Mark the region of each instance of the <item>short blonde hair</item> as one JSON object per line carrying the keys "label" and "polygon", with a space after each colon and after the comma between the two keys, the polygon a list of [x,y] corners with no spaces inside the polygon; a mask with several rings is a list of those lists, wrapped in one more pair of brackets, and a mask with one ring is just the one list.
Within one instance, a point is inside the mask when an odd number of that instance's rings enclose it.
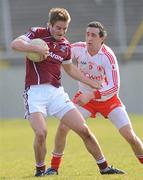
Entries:
{"label": "short blonde hair", "polygon": [[62,8],[52,8],[49,13],[49,17],[48,22],[52,25],[54,25],[57,21],[61,21],[70,22],[71,20],[70,14],[69,13],[66,9]]}

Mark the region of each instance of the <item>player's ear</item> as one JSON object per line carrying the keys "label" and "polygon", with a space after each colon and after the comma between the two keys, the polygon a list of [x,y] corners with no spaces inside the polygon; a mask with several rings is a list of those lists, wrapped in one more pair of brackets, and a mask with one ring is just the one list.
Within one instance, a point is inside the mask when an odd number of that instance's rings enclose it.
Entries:
{"label": "player's ear", "polygon": [[101,37],[102,43],[104,43],[104,42],[106,38],[107,37],[102,36],[104,37]]}
{"label": "player's ear", "polygon": [[52,25],[49,21],[47,24],[48,27],[51,27]]}
{"label": "player's ear", "polygon": [[48,26],[51,30],[53,27],[54,26],[50,23],[48,23]]}

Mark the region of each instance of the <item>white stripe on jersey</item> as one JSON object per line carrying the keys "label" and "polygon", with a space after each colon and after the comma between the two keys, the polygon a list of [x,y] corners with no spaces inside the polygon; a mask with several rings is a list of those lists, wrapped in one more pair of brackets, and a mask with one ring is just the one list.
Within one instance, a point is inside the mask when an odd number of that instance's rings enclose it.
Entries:
{"label": "white stripe on jersey", "polygon": [[37,76],[37,82],[38,80],[37,84],[40,84],[40,77],[36,66],[34,62],[33,61],[33,65]]}
{"label": "white stripe on jersey", "polygon": [[28,32],[24,35],[29,38],[30,37],[32,33],[30,32]]}
{"label": "white stripe on jersey", "polygon": [[25,40],[26,42],[30,42],[31,38],[30,40],[27,36],[23,35],[21,36],[20,36],[17,38]]}

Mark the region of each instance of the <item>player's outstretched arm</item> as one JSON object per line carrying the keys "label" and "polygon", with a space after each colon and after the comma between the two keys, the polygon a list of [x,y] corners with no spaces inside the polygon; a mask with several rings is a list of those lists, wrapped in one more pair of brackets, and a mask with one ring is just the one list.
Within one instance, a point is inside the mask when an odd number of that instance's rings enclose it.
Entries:
{"label": "player's outstretched arm", "polygon": [[69,64],[63,64],[63,67],[66,73],[74,79],[82,82],[90,86],[91,87],[96,89],[100,89],[102,85],[97,82],[95,82],[86,77],[80,72],[76,66],[71,63]]}

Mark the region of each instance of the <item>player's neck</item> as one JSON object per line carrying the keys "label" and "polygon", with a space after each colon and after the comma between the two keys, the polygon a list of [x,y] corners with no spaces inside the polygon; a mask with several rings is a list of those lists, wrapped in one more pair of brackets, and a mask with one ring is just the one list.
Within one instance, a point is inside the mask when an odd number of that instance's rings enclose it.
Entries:
{"label": "player's neck", "polygon": [[89,54],[92,56],[96,55],[96,53],[97,55],[101,47],[97,47],[99,48],[89,48],[87,49]]}

